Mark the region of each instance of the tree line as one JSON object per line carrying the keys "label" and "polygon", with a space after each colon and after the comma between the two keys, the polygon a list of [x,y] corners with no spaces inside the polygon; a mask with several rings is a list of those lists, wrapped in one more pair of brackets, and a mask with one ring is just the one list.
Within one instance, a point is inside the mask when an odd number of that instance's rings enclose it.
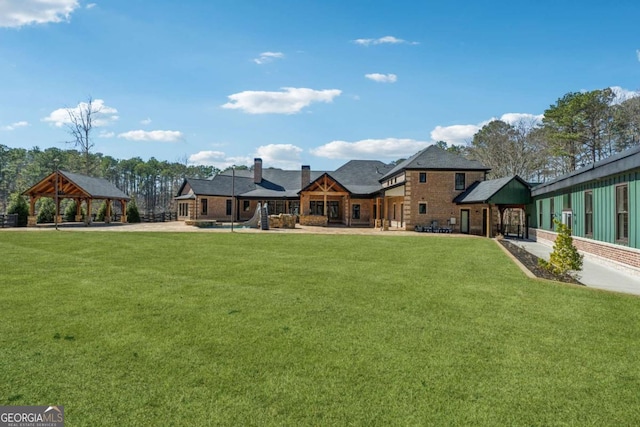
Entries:
{"label": "tree line", "polygon": [[186,177],[207,179],[220,171],[212,166],[194,165],[178,162],[159,161],[153,157],[146,161],[138,157],[122,160],[98,153],[83,152],[74,149],[66,150],[54,147],[41,150],[38,146],[31,149],[13,148],[0,144],[0,213],[6,212],[11,194],[23,192],[43,178],[57,169],[70,172],[85,174],[89,169],[89,175],[107,179],[134,199],[140,212],[144,214],[171,212],[176,210],[173,198]]}
{"label": "tree line", "polygon": [[492,169],[490,175],[495,178],[513,175],[517,175],[532,182],[544,182],[563,174],[568,173],[640,144],[640,97],[621,98],[610,88],[585,92],[571,92],[566,94],[545,110],[542,120],[530,119],[509,123],[499,120],[492,121],[485,125],[476,133],[468,147],[453,147],[468,157],[480,161]]}

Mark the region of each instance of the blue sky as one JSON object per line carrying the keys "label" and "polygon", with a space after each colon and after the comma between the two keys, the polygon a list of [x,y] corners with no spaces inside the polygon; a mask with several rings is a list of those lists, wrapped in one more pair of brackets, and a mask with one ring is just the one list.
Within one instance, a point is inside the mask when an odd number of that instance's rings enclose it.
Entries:
{"label": "blue sky", "polygon": [[65,130],[66,111],[91,97],[101,106],[101,118],[94,130],[95,151],[121,159],[136,157],[220,166],[252,164],[254,157],[262,157],[265,167],[299,168],[304,163],[318,170],[333,170],[349,159],[395,160],[412,154],[436,140],[465,145],[482,125],[493,118],[533,120],[566,92],[613,87],[630,97],[640,88],[640,32],[635,24],[640,13],[640,2],[624,0],[613,2],[546,1],[528,2],[485,1],[235,0],[94,0],[0,0],[0,143],[11,147],[70,148]]}

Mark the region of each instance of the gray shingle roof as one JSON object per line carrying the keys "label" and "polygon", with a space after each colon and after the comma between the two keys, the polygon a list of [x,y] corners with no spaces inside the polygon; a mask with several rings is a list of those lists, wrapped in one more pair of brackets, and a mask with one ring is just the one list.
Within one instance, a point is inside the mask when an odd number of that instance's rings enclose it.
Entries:
{"label": "gray shingle roof", "polygon": [[381,190],[380,179],[393,168],[391,166],[379,161],[363,160],[351,160],[339,168],[330,175],[353,194],[364,195],[371,194]]}
{"label": "gray shingle roof", "polygon": [[113,184],[105,179],[91,177],[74,173],[63,171],[58,172],[74,183],[84,191],[94,198],[130,200],[129,196],[119,189]]}
{"label": "gray shingle roof", "polygon": [[431,145],[397,165],[379,180],[382,181],[399,173],[404,170],[416,169],[427,170],[491,170],[478,161],[470,160],[458,154],[452,153],[440,148],[435,145]]}

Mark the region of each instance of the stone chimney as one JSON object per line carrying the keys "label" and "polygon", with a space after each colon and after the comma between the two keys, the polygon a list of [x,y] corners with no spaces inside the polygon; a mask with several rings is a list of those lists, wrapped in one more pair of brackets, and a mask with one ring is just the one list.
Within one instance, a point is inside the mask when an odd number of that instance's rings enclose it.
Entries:
{"label": "stone chimney", "polygon": [[262,180],[262,159],[260,158],[255,158],[254,161],[254,183],[259,184]]}
{"label": "stone chimney", "polygon": [[301,189],[306,187],[306,186],[310,184],[311,179],[311,175],[310,166],[308,165],[303,165],[301,169]]}

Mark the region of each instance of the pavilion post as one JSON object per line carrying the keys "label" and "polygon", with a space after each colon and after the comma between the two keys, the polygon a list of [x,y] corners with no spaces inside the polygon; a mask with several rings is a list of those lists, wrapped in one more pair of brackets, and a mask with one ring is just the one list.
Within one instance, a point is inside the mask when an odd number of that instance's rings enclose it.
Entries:
{"label": "pavilion post", "polygon": [[35,213],[35,205],[37,201],[37,197],[33,194],[29,196],[30,203],[29,210],[28,223],[26,224],[30,227],[36,226],[37,222],[37,217]]}
{"label": "pavilion post", "polygon": [[112,201],[109,199],[107,199],[106,202],[106,210],[104,222],[108,224],[109,223],[111,222],[111,205]]}
{"label": "pavilion post", "polygon": [[127,201],[125,200],[121,200],[122,213],[121,218],[121,222],[123,223],[127,223],[127,213],[126,215],[127,209]]}

